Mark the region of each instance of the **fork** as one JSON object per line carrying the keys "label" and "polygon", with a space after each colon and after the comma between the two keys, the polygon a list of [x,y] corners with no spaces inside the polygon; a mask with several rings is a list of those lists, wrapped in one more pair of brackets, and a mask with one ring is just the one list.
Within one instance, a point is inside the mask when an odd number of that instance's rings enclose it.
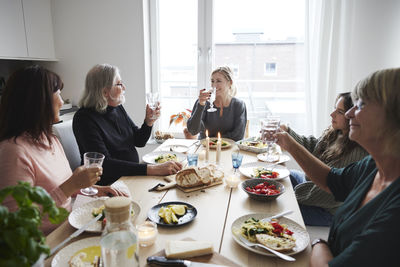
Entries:
{"label": "fork", "polygon": [[250,241],[245,238],[240,234],[237,235],[237,236],[241,242],[250,247],[259,247],[265,249],[270,252],[274,254],[280,258],[285,260],[288,261],[295,261],[296,259],[292,257],[279,252],[272,249],[268,247],[258,243],[254,243]]}
{"label": "fork", "polygon": [[274,215],[273,216],[261,219],[262,222],[270,222],[272,219],[276,219],[284,216],[285,215],[290,214],[294,211],[290,210],[288,210],[283,212],[282,212],[278,214]]}

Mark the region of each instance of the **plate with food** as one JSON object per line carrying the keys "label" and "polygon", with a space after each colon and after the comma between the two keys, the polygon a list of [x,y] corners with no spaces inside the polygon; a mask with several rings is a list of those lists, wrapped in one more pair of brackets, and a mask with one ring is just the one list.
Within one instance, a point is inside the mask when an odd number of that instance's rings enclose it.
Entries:
{"label": "plate with food", "polygon": [[92,237],[88,238],[82,239],[72,243],[60,250],[54,257],[51,263],[51,267],[58,267],[81,266],[99,266],[100,259],[101,253],[100,241],[101,237]]}
{"label": "plate with food", "polygon": [[308,232],[300,225],[291,219],[284,217],[266,222],[261,221],[261,219],[273,216],[273,214],[257,213],[242,216],[236,219],[232,224],[231,229],[234,240],[241,246],[248,250],[262,255],[271,256],[275,256],[275,255],[261,248],[250,247],[240,240],[239,236],[241,236],[249,241],[262,244],[287,255],[294,255],[306,249],[309,243],[310,238]]}
{"label": "plate with food", "polygon": [[[224,149],[229,148],[235,143],[233,140],[226,138],[221,138],[221,149]],[[218,138],[216,137],[210,137],[209,145],[210,149],[215,149],[217,148],[217,144]],[[204,147],[206,146],[206,139],[202,139],[201,142]]]}
{"label": "plate with food", "polygon": [[174,135],[173,134],[168,132],[164,132],[156,131],[155,134],[155,139],[157,143],[161,144],[168,139],[170,139],[174,138]]}
{"label": "plate with food", "polygon": [[152,152],[147,154],[142,157],[143,161],[150,164],[159,164],[164,163],[168,161],[172,161],[181,162],[185,160],[187,156],[183,153],[175,152],[156,151],[158,152]]}
{"label": "plate with food", "polygon": [[154,206],[149,210],[148,214],[148,218],[155,223],[162,226],[172,227],[179,226],[189,223],[193,221],[197,215],[197,210],[195,207],[188,203],[176,201],[171,202],[165,202]]}
{"label": "plate with food", "polygon": [[284,166],[278,165],[273,165],[268,163],[262,162],[251,162],[249,163],[243,164],[239,169],[240,173],[245,176],[249,178],[259,178],[277,180],[281,180],[289,176],[290,175],[290,171]]}
{"label": "plate with food", "polygon": [[[87,232],[101,233],[104,225],[103,221],[105,217],[104,214],[104,202],[106,198],[101,198],[103,199],[98,199],[87,203],[75,209],[69,214],[68,219],[70,225],[77,229],[79,229],[87,223],[98,215],[98,214],[103,213],[103,216],[97,222],[90,225],[86,230]],[[140,206],[136,202],[132,201],[131,216],[132,223],[136,219],[140,212]]]}
{"label": "plate with food", "polygon": [[268,147],[269,146],[265,143],[259,138],[255,137],[250,137],[252,138],[249,138],[237,141],[236,143],[241,150],[249,151],[251,152],[258,153],[262,153],[267,151]]}

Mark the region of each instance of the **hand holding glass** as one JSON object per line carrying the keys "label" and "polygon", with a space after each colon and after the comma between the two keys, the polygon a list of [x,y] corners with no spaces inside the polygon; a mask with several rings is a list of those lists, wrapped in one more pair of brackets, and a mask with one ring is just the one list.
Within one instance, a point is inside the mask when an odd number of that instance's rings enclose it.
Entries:
{"label": "hand holding glass", "polygon": [[157,93],[147,93],[146,95],[147,103],[152,110],[153,111],[153,115],[152,115],[151,119],[157,119],[157,115],[156,117],[155,112],[159,104],[159,94]]}
{"label": "hand holding glass", "polygon": [[[103,162],[105,157],[103,154],[96,152],[86,152],[84,155],[84,164],[85,168],[96,167],[102,167]],[[81,193],[85,195],[95,195],[99,192],[98,191],[96,188],[92,187],[86,187],[88,188],[81,189]]]}
{"label": "hand holding glass", "polygon": [[272,152],[272,147],[275,143],[276,141],[276,137],[274,136],[278,131],[280,127],[280,118],[277,116],[268,116],[266,119],[261,121],[261,137],[265,144],[266,142],[268,146],[266,161],[269,162],[273,162],[278,160],[279,159],[279,155],[274,155]]}
{"label": "hand holding glass", "polygon": [[209,98],[210,104],[210,108],[206,111],[210,112],[214,112],[218,110],[215,108],[214,107],[215,96],[216,90],[213,86],[212,89],[208,92],[212,93],[210,95],[210,100]]}

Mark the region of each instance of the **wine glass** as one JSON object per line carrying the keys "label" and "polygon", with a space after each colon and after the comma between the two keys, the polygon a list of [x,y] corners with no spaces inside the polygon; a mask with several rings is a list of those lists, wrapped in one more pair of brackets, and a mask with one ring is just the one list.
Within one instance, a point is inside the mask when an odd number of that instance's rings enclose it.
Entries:
{"label": "wine glass", "polygon": [[210,101],[210,108],[206,110],[209,112],[214,112],[218,110],[215,107],[214,109],[215,93],[215,87],[211,87],[213,88],[209,91],[211,93],[209,101]]}
{"label": "wine glass", "polygon": [[152,110],[153,112],[153,117],[152,115],[151,119],[157,119],[157,117],[154,113],[159,104],[159,94],[157,93],[151,93],[151,92],[146,94],[147,103]]}
{"label": "wine glass", "polygon": [[237,170],[241,165],[243,157],[243,154],[240,154],[239,151],[237,152],[232,153],[232,164],[234,169],[234,173],[236,173]]}
{"label": "wine glass", "polygon": [[[85,168],[97,167],[101,167],[104,159],[106,157],[102,154],[97,152],[88,152],[84,153],[84,164]],[[80,190],[82,194],[87,195],[96,195],[98,192],[99,191],[95,188],[91,186],[91,187],[84,188]]]}
{"label": "wine glass", "polygon": [[274,162],[278,160],[279,160],[279,155],[275,154],[272,153],[272,149],[277,139],[273,136],[276,134],[280,127],[280,118],[277,116],[268,116],[265,120],[261,120],[261,138],[265,144],[266,142],[268,146],[267,148],[267,152],[266,161],[269,162]]}

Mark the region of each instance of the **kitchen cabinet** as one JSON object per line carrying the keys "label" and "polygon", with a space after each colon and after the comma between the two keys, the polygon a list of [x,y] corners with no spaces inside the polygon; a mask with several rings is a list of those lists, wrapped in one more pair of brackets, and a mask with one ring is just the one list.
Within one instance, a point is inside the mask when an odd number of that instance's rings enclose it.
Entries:
{"label": "kitchen cabinet", "polygon": [[44,60],[56,60],[54,46],[52,21],[51,16],[50,0],[0,0],[0,58],[7,59],[21,59]]}

